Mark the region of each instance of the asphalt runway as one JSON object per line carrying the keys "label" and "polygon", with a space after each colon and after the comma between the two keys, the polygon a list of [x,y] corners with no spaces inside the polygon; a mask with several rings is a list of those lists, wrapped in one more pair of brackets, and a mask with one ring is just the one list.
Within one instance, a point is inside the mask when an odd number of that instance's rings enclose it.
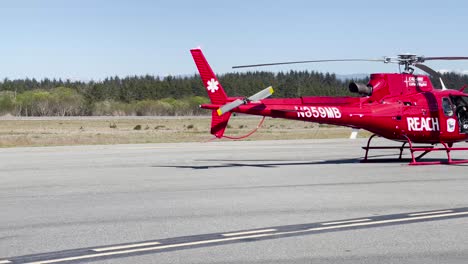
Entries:
{"label": "asphalt runway", "polygon": [[[0,149],[0,263],[66,263],[71,262],[118,263],[467,263],[468,256],[468,165],[408,166],[406,161],[360,163],[365,140],[334,139],[329,140],[265,141],[62,147]],[[372,158],[386,159],[397,156],[394,150],[375,150],[370,153]],[[429,160],[444,157],[443,153],[427,155]],[[468,158],[468,153],[454,153],[454,158]]]}

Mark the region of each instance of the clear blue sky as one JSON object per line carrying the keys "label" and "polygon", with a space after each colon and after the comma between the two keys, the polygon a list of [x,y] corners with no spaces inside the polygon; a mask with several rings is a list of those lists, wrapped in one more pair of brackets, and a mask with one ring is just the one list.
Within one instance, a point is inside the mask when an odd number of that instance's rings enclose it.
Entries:
{"label": "clear blue sky", "polygon": [[[407,1],[394,0],[388,1],[337,1],[333,0],[317,1],[290,0],[286,1],[240,0],[233,1],[211,0],[186,1],[106,0],[6,0],[0,2],[0,78],[65,78],[86,80],[102,78],[113,75],[125,76],[138,74],[175,75],[191,74],[197,72],[188,49],[198,46],[202,48],[215,71],[221,73],[233,71],[230,66],[241,64],[329,58],[374,58],[408,52],[429,56],[468,56],[468,1]],[[376,63],[329,63],[264,68],[273,71],[295,69],[304,69],[334,72],[341,74],[397,71],[397,67]],[[437,69],[468,70],[468,62],[432,62],[427,64]]]}

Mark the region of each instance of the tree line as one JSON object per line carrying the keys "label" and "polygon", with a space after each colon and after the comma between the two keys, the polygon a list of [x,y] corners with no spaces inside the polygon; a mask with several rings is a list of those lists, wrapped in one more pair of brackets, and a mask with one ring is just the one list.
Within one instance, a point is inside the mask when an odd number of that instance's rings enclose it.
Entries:
{"label": "tree line", "polygon": [[[149,75],[144,76],[110,77],[100,81],[76,81],[56,79],[19,79],[13,80],[5,79],[0,82],[0,115],[8,114],[22,116],[62,116],[85,115],[191,115],[208,114],[207,110],[199,109],[198,105],[209,102],[205,89],[198,75],[184,76],[168,76],[163,78]],[[340,79],[334,74],[311,71],[294,71],[274,73],[273,72],[258,72],[230,73],[219,75],[219,79],[229,96],[246,96],[251,95],[270,85],[275,88],[274,97],[325,96],[334,96],[351,95],[347,88],[349,81]],[[468,76],[454,73],[443,74],[447,86],[457,89],[468,82]],[[433,80],[434,85],[438,85],[438,80]],[[367,82],[367,80],[356,80],[362,82]]]}

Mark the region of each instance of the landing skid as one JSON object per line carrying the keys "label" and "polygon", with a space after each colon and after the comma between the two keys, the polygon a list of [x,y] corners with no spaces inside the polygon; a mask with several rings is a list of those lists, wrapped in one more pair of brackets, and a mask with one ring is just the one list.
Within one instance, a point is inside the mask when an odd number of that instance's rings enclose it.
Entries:
{"label": "landing skid", "polygon": [[[366,146],[362,148],[366,151],[364,159],[360,162],[371,162],[368,158],[369,150],[374,149],[396,149],[400,151],[398,160],[402,161],[402,154],[405,149],[409,149],[411,154],[411,161],[408,165],[426,165],[449,164],[457,164],[468,163],[468,159],[462,160],[452,160],[450,153],[452,151],[467,151],[468,148],[455,148],[450,144],[443,142],[439,142],[444,146],[439,148],[434,145],[418,146],[414,146],[410,139],[405,136],[408,142],[404,142],[401,146],[369,146],[373,138],[379,135],[373,134],[369,139]],[[418,161],[432,151],[446,151],[447,155],[447,160],[443,161]],[[415,153],[422,152],[420,155],[415,157]]]}

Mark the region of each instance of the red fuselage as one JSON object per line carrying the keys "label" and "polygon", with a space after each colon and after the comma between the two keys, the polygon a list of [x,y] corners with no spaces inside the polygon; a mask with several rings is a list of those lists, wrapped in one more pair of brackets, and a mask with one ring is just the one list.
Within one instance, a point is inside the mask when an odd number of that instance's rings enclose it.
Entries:
{"label": "red fuselage", "polygon": [[[429,78],[423,75],[399,74],[373,74],[367,86],[372,88],[372,95],[363,97],[310,97],[267,99],[240,106],[232,111],[240,113],[298,120],[364,129],[389,139],[400,141],[410,140],[417,143],[430,143],[467,141],[468,137],[468,131],[463,128],[463,118],[459,118],[457,107],[468,103],[468,95],[456,90],[435,90]],[[214,109],[219,106],[213,105],[202,105],[203,108]],[[230,101],[238,98],[229,98]]]}

